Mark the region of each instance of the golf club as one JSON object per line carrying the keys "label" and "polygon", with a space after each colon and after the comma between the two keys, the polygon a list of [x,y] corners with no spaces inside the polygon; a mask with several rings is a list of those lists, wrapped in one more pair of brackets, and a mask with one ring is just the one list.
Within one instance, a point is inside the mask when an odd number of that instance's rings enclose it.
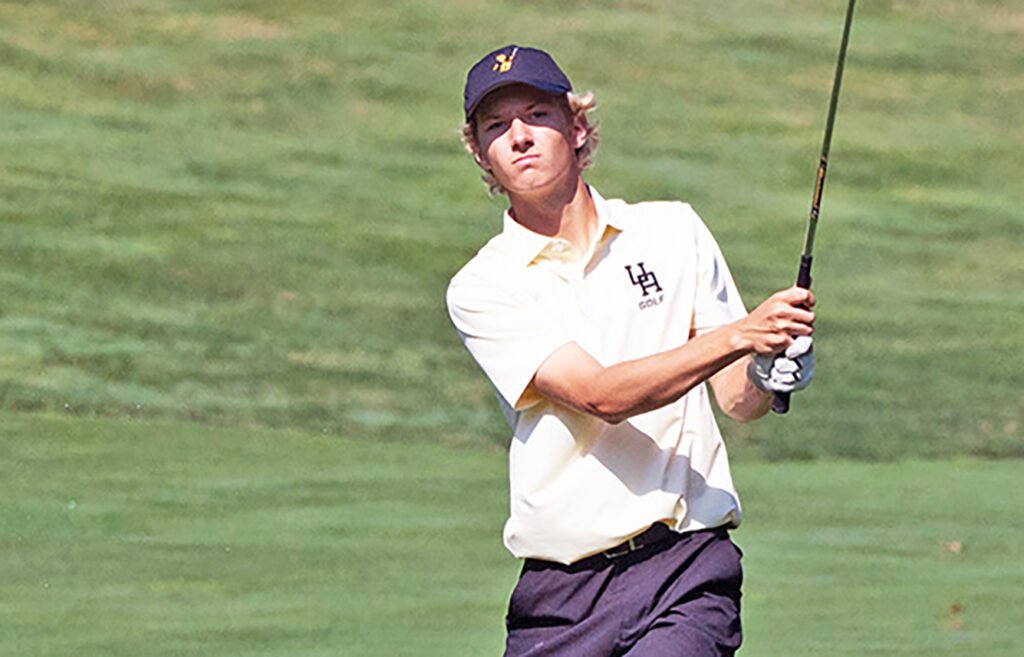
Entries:
{"label": "golf club", "polygon": [[[817,227],[831,141],[849,36],[854,10],[855,0],[849,0],[831,95],[823,143],[812,200],[809,221],[799,265],[796,286],[809,290],[811,283],[811,270],[815,233]],[[778,414],[784,414],[788,412],[790,404],[790,393],[775,393],[771,409]]]}

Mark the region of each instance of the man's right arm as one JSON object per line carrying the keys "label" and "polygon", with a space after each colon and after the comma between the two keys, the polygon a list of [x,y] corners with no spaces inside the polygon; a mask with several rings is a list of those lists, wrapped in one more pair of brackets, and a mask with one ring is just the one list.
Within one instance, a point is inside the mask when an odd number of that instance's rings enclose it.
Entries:
{"label": "man's right arm", "polygon": [[[676,401],[694,387],[726,369],[735,374],[730,365],[752,353],[768,354],[783,351],[796,336],[813,334],[814,313],[806,308],[813,306],[814,298],[809,291],[793,287],[775,294],[742,319],[690,339],[680,347],[646,357],[604,367],[576,343],[564,344],[543,361],[534,376],[531,385],[546,398],[596,416],[610,423],[617,423],[635,415],[656,409]],[[716,379],[715,395],[731,397],[727,404],[753,414],[765,404],[763,393],[748,385],[745,374]]]}

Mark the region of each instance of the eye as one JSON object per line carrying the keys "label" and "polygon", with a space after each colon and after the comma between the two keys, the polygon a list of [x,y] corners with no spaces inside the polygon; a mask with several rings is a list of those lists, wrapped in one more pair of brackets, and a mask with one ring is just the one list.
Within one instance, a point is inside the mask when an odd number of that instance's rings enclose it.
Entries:
{"label": "eye", "polygon": [[494,121],[485,124],[485,131],[493,131],[498,129],[502,126],[503,122],[501,121]]}
{"label": "eye", "polygon": [[545,110],[537,110],[532,113],[532,117],[536,119],[538,119],[546,117],[549,113]]}

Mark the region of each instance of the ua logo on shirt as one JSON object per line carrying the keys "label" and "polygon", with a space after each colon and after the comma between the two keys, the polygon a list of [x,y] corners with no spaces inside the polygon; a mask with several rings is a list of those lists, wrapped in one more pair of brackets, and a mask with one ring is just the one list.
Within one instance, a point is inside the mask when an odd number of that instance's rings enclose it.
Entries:
{"label": "ua logo on shirt", "polygon": [[655,296],[650,296],[651,291],[662,292],[662,289],[654,272],[646,270],[643,262],[639,262],[636,266],[640,273],[634,274],[632,266],[626,264],[625,268],[633,285],[640,286],[642,293],[642,300],[638,303],[639,310],[643,310],[658,305],[663,301],[665,294],[659,294]]}
{"label": "ua logo on shirt", "polygon": [[625,268],[633,285],[639,285],[642,290],[642,296],[647,297],[651,290],[661,292],[662,290],[653,271],[649,272],[645,270],[643,262],[639,262],[636,266],[639,270],[639,274],[635,276],[632,270],[632,266],[626,264]]}

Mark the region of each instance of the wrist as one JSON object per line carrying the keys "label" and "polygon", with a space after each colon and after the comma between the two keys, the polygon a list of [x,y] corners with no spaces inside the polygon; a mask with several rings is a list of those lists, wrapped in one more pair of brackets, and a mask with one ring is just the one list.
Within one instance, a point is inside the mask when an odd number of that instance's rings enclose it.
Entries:
{"label": "wrist", "polygon": [[768,395],[772,392],[766,387],[765,383],[767,372],[763,371],[763,366],[757,362],[755,358],[748,356],[747,358],[746,373],[747,377],[751,384],[756,390],[764,395]]}

